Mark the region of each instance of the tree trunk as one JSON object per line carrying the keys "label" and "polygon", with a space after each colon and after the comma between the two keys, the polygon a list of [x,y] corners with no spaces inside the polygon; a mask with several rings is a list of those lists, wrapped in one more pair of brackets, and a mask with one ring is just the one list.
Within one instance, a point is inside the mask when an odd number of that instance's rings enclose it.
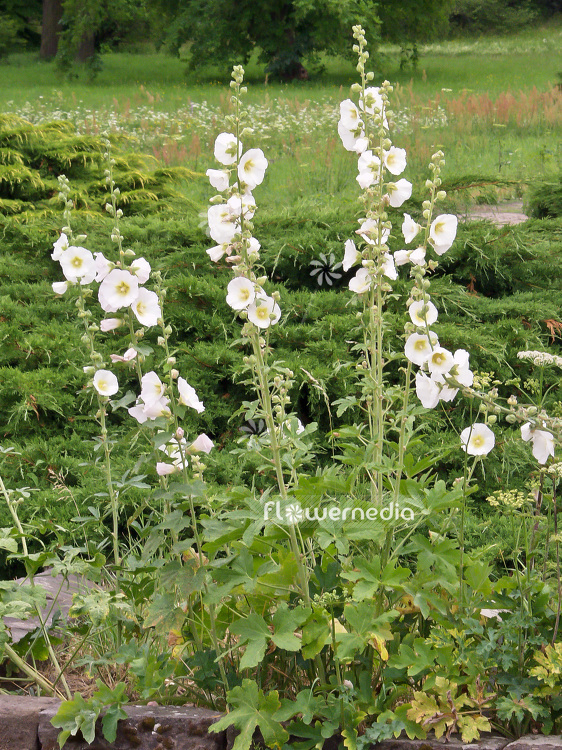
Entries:
{"label": "tree trunk", "polygon": [[58,35],[60,31],[60,20],[62,16],[62,0],[43,0],[42,9],[42,24],[40,54],[41,59],[51,59],[57,54],[58,44]]}
{"label": "tree trunk", "polygon": [[80,62],[84,62],[88,59],[94,56],[95,52],[95,35],[92,33],[88,34],[84,34],[81,40],[80,44],[76,53],[76,60]]}

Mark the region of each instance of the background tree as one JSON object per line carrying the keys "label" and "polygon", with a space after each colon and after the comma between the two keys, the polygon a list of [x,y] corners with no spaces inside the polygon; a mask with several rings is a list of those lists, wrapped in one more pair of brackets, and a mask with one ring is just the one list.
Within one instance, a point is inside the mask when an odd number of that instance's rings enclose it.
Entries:
{"label": "background tree", "polygon": [[453,0],[394,0],[379,0],[377,7],[381,24],[382,39],[402,45],[402,67],[408,60],[416,65],[418,57],[418,45],[438,38],[447,36],[449,24],[449,17],[453,3]]}
{"label": "background tree", "polygon": [[321,51],[333,54],[347,54],[350,48],[351,28],[354,23],[362,23],[373,47],[378,39],[378,23],[375,4],[369,0],[173,0],[164,4],[172,18],[167,35],[168,45],[177,50],[184,42],[190,42],[191,67],[195,67],[203,61],[227,67],[236,62],[246,63],[255,50],[259,52],[259,61],[266,64],[266,73],[286,79],[306,76],[305,64]]}

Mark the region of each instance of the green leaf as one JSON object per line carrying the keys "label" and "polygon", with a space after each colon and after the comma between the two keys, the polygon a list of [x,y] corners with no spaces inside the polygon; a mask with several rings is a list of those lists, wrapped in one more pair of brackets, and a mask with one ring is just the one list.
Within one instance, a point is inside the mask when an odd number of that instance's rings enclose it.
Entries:
{"label": "green leaf", "polygon": [[264,656],[267,643],[270,636],[270,632],[267,624],[261,616],[255,613],[251,613],[247,618],[243,618],[235,622],[230,629],[233,634],[239,636],[239,646],[246,644],[246,648],[240,662],[240,668],[245,669],[257,666]]}
{"label": "green leaf", "polygon": [[305,624],[302,631],[302,652],[303,658],[307,659],[312,658],[318,654],[326,644],[331,641],[331,617],[325,610],[315,609],[312,616]]}
{"label": "green leaf", "polygon": [[280,723],[273,718],[281,706],[277,691],[272,691],[266,695],[259,689],[254,680],[244,679],[241,685],[228,692],[227,696],[229,705],[234,709],[209,728],[210,732],[220,732],[232,726],[240,730],[240,734],[236,737],[232,750],[250,750],[255,729],[259,728],[267,747],[281,749],[284,744],[289,739],[289,735]]}
{"label": "green leaf", "polygon": [[320,696],[314,696],[312,689],[307,689],[299,692],[294,700],[283,699],[281,703],[281,707],[275,714],[273,718],[278,721],[287,721],[296,715],[301,714],[304,724],[309,725],[315,716],[320,716],[325,705],[325,700]]}
{"label": "green leaf", "polygon": [[311,608],[298,608],[290,610],[285,602],[281,602],[273,617],[274,634],[270,637],[277,647],[290,651],[299,651],[302,645],[302,640],[293,633],[307,620],[311,613]]}
{"label": "green leaf", "polygon": [[117,730],[118,720],[127,718],[127,714],[123,709],[115,705],[107,708],[102,720],[102,729],[104,738],[111,743],[115,742]]}

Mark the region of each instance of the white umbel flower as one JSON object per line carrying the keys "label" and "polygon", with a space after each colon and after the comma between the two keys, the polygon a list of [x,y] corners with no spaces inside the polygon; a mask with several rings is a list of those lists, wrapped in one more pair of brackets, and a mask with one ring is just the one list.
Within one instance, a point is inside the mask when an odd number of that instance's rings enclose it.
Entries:
{"label": "white umbel flower", "polygon": [[233,310],[241,310],[245,309],[254,302],[255,296],[254,284],[247,278],[240,276],[230,281],[227,287],[227,293],[226,302]]}
{"label": "white umbel flower", "polygon": [[470,455],[487,455],[493,448],[495,444],[495,436],[492,430],[486,425],[482,423],[475,423],[471,426],[466,428],[461,432],[460,437],[462,448]]}
{"label": "white umbel flower", "polygon": [[114,373],[108,370],[102,369],[96,371],[93,380],[93,384],[98,394],[108,397],[115,394],[119,389],[118,380]]}

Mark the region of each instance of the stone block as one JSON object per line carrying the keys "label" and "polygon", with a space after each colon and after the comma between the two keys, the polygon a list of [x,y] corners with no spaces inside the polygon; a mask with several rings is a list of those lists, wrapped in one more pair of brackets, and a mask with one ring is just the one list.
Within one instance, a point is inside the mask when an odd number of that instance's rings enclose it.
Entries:
{"label": "stone block", "polygon": [[526,735],[511,742],[506,746],[505,750],[562,750],[562,735],[556,735],[548,736],[540,735]]}
{"label": "stone block", "polygon": [[0,750],[39,750],[38,730],[40,711],[50,706],[58,707],[59,703],[56,699],[31,697],[16,695],[0,695]]}

